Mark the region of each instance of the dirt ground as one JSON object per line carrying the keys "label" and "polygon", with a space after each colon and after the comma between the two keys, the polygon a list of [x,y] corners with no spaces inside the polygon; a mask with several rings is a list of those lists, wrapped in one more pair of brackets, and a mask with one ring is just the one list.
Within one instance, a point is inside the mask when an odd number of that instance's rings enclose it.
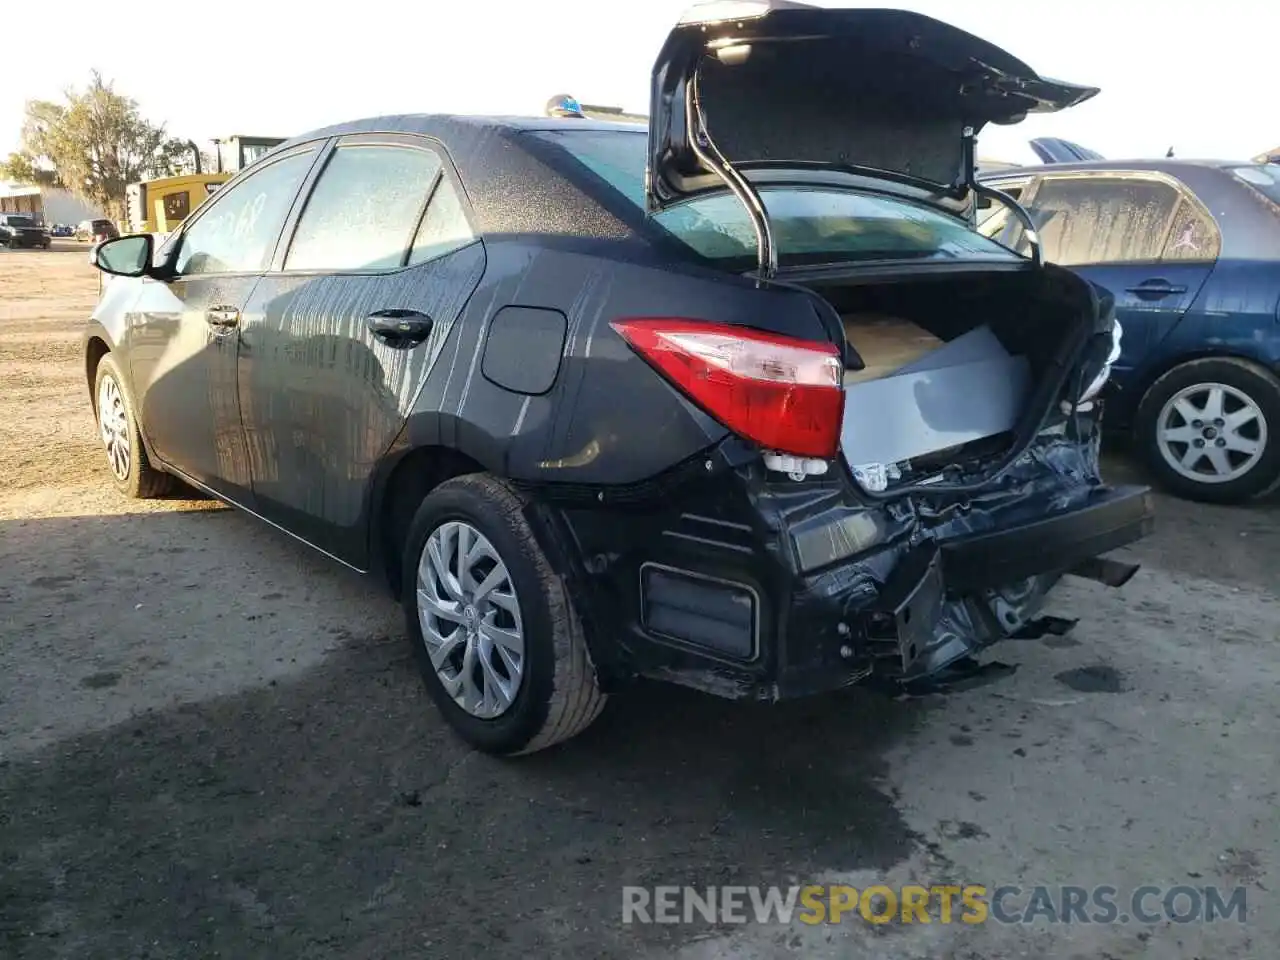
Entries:
{"label": "dirt ground", "polygon": [[[465,751],[436,719],[409,658],[397,608],[371,585],[251,519],[202,499],[131,503],[112,492],[94,435],[79,351],[80,326],[97,293],[85,246],[65,244],[50,253],[0,250],[0,930],[0,958],[158,958],[675,957],[687,960],[784,957],[1273,959],[1280,932],[1276,741],[1280,740],[1280,531],[1276,503],[1222,510],[1161,499],[1158,534],[1126,553],[1145,567],[1122,592],[1080,582],[1062,587],[1054,611],[1083,618],[1071,636],[1004,644],[992,657],[1019,667],[1012,677],[968,692],[899,703],[861,692],[771,708],[744,707],[657,686],[616,698],[590,732],[559,750],[508,763]],[[806,883],[810,882],[1005,884],[1245,887],[1246,922],[957,924],[623,925],[622,885]]]}

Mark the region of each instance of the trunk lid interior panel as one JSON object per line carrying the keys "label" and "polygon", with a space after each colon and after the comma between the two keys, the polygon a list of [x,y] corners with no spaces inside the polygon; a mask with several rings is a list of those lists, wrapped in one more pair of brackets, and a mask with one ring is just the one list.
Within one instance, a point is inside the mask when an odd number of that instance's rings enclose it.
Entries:
{"label": "trunk lid interior panel", "polygon": [[827,9],[781,0],[696,6],[670,33],[653,69],[650,107],[648,205],[652,212],[706,189],[723,189],[724,183],[707,160],[708,147],[734,167],[779,165],[852,171],[876,171],[937,187],[942,193],[966,194],[965,130],[975,133],[988,123],[1016,123],[1028,113],[1060,110],[1095,96],[1096,88],[1048,80],[999,47],[943,22],[909,11],[886,9]]}

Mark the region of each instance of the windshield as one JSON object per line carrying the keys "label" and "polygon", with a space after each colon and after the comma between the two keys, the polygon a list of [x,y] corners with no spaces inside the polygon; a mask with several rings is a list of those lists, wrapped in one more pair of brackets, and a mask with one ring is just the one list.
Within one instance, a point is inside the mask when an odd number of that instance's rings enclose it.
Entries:
{"label": "windshield", "polygon": [[1265,164],[1243,166],[1232,168],[1232,173],[1238,178],[1246,182],[1255,190],[1261,193],[1276,204],[1280,204],[1280,164],[1269,163]]}
{"label": "windshield", "polygon": [[[899,199],[824,186],[807,187],[793,186],[760,186],[761,197],[769,213],[780,260],[803,263],[859,260],[989,258],[1008,260],[1013,256],[1006,248],[974,231],[965,223],[940,212]],[[747,211],[734,195],[724,193],[699,198],[656,214],[652,220],[704,257],[719,260],[755,259],[756,239]],[[643,208],[647,137],[641,133],[598,131],[539,131],[534,135],[559,145],[638,207]]]}
{"label": "windshield", "polygon": [[17,216],[9,215],[4,218],[6,223],[10,226],[17,227],[31,227],[35,226],[35,222],[31,217],[23,216]]}

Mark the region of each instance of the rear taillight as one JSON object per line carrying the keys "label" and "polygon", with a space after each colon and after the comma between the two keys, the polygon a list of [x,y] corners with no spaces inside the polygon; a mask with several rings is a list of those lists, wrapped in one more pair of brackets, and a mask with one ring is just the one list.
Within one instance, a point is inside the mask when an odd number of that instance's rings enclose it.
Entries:
{"label": "rear taillight", "polygon": [[634,318],[617,321],[611,325],[634,349],[702,409],[733,432],[769,450],[809,457],[830,458],[837,453],[843,409],[842,362],[834,345],[763,332],[739,326],[685,319]]}

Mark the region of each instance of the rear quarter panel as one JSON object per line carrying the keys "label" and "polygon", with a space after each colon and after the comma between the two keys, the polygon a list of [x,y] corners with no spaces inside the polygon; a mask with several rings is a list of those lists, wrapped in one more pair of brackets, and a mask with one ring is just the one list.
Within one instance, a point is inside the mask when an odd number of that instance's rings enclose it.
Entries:
{"label": "rear quarter panel", "polygon": [[[682,396],[633,351],[609,325],[623,317],[685,317],[743,324],[819,341],[827,339],[815,308],[805,294],[760,290],[747,280],[657,260],[639,238],[556,244],[543,237],[510,237],[486,242],[488,269],[417,401],[408,426],[408,446],[440,444],[456,448],[496,472],[518,481],[620,486],[645,481],[691,457],[725,437],[725,429]],[[509,390],[485,373],[503,365],[485,362],[486,353],[513,349],[516,342],[488,336],[495,313],[511,305],[562,313],[564,336],[551,336],[538,349],[560,352],[551,388],[537,395]]]}

